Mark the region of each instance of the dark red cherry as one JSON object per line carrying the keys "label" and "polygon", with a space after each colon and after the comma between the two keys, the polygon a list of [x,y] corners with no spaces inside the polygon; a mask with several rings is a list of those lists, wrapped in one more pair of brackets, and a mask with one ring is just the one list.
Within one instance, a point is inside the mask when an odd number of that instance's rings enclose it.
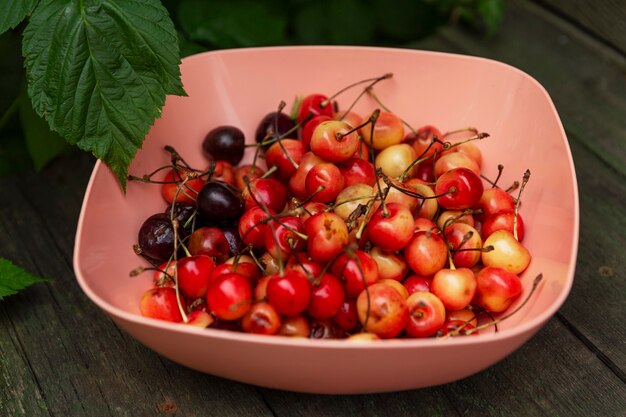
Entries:
{"label": "dark red cherry", "polygon": [[142,255],[153,260],[160,261],[164,261],[170,258],[174,250],[174,233],[171,221],[169,215],[164,213],[157,213],[145,220],[139,230],[138,237],[138,242]]}
{"label": "dark red cherry", "polygon": [[208,133],[203,142],[202,147],[205,154],[209,159],[216,160],[224,160],[233,165],[237,165],[243,159],[245,139],[243,132],[239,129],[233,126],[219,126]]}
{"label": "dark red cherry", "polygon": [[[271,112],[264,117],[259,123],[255,135],[255,139],[257,143],[261,143],[265,140],[268,140],[274,137],[284,135],[295,127],[295,124],[289,116],[283,113]],[[271,145],[269,144],[262,146],[266,149]],[[295,137],[295,133],[290,136]],[[276,126],[278,130],[275,130]]]}
{"label": "dark red cherry", "polygon": [[217,181],[206,183],[198,195],[197,200],[198,211],[205,221],[214,224],[229,222],[238,219],[244,211],[243,200],[240,191],[228,184]]}

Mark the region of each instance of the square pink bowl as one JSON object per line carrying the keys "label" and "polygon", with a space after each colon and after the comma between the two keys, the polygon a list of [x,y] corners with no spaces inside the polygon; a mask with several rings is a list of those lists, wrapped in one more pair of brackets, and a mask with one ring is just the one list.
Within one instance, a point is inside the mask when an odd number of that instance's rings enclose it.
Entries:
{"label": "square pink bowl", "polygon": [[[143,219],[166,208],[157,187],[130,182],[125,196],[107,167],[97,162],[87,188],[76,234],[74,269],[82,290],[123,329],[153,350],[181,364],[200,371],[248,383],[288,390],[319,393],[362,393],[412,389],[450,382],[477,373],[511,353],[538,331],[563,303],[572,286],[578,242],[579,212],[576,177],[567,139],[552,101],[543,87],[527,74],[499,62],[467,56],[409,50],[359,47],[280,47],[209,52],[184,59],[181,68],[184,85],[189,97],[168,97],[162,116],[154,125],[129,172],[140,175],[168,162],[163,146],[170,143],[195,167],[207,164],[200,151],[202,139],[211,128],[224,123],[239,126],[251,142],[257,122],[283,100],[290,104],[295,96],[318,92],[329,94],[354,81],[393,72],[393,78],[380,84],[376,91],[386,105],[414,126],[433,124],[444,131],[472,125],[491,134],[491,138],[480,142],[486,175],[495,176],[497,163],[505,164],[503,185],[518,179],[527,168],[533,173],[524,195],[525,243],[534,258],[522,278],[527,293],[533,278],[541,271],[545,277],[531,301],[516,315],[501,324],[499,332],[442,340],[397,340],[360,344],[336,340],[304,340],[250,335],[210,329],[198,329],[145,318],[139,314],[139,298],[151,284],[150,273],[131,279],[128,272],[143,263],[131,250]],[[356,108],[362,112],[375,106],[369,98]],[[357,91],[340,96],[340,103],[350,103]]]}

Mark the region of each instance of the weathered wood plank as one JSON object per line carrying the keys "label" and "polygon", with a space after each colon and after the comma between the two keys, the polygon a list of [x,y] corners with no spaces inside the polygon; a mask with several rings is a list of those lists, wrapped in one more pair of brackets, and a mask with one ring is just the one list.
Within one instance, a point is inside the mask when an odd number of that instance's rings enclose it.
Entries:
{"label": "weathered wood plank", "polygon": [[576,23],[589,32],[602,39],[626,56],[626,3],[622,0],[603,0],[599,1],[577,0],[539,0],[538,3],[550,10],[554,11]]}
{"label": "weathered wood plank", "polygon": [[498,60],[512,65],[532,75],[547,89],[555,104],[563,123],[574,140],[579,140],[590,152],[594,153],[621,175],[626,176],[626,98],[626,61],[620,63],[608,58],[610,51],[585,37],[572,26],[554,17],[548,19],[543,9],[524,0],[512,0],[507,2],[505,20],[497,35],[490,39],[470,35],[465,31],[453,28],[443,29],[437,38],[414,44],[414,47],[465,53]]}
{"label": "weathered wood plank", "polygon": [[[18,177],[0,179],[0,189],[12,196],[0,213],[0,235],[16,237],[0,240],[0,254],[10,258],[36,274],[53,278],[49,283],[32,287],[0,304],[2,324],[14,329],[13,334],[3,331],[0,335],[3,356],[12,359],[22,354],[32,370],[30,375],[14,360],[6,363],[7,370],[2,373],[9,391],[1,396],[0,415],[37,415],[29,412],[45,399],[45,408],[53,415],[116,416],[154,416],[161,412],[178,410],[179,415],[202,416],[212,413],[217,402],[220,416],[270,415],[256,388],[191,371],[164,360],[123,333],[82,293],[75,280],[71,265],[74,232],[84,189],[93,161],[84,155],[75,155],[70,159],[63,159],[41,175],[29,171]],[[12,338],[24,349],[17,353]],[[42,395],[32,395],[38,389]],[[23,404],[19,409],[14,404]]]}

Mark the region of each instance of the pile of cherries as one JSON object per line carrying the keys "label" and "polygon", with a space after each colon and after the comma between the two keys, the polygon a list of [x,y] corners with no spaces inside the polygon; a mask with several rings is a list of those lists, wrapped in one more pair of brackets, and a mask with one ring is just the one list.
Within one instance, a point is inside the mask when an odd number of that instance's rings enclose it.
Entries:
{"label": "pile of cherries", "polygon": [[[470,127],[443,134],[432,125],[414,129],[380,102],[372,87],[392,74],[387,75],[359,82],[348,87],[366,84],[360,97],[368,95],[379,106],[363,119],[350,109],[340,110],[333,97],[313,93],[296,102],[291,116],[283,113],[284,103],[261,120],[256,131],[256,144],[246,145],[244,135],[236,126],[219,126],[208,133],[201,147],[208,160],[207,169],[192,168],[172,147],[166,146],[172,163],[149,174],[129,179],[159,184],[168,209],[149,217],[140,228],[135,251],[154,266],[138,268],[131,275],[154,269],[154,286],[143,294],[139,308],[144,316],[197,326],[269,335],[376,340],[380,338],[470,335],[494,325],[513,314],[501,315],[524,292],[520,275],[530,263],[531,255],[522,243],[525,227],[519,212],[520,198],[530,172],[506,191],[497,185],[503,166],[494,182],[481,175],[482,155],[473,142],[490,136]],[[239,166],[246,147],[255,150],[253,163]],[[531,295],[542,276],[533,281]],[[509,192],[520,189],[516,199]]]}

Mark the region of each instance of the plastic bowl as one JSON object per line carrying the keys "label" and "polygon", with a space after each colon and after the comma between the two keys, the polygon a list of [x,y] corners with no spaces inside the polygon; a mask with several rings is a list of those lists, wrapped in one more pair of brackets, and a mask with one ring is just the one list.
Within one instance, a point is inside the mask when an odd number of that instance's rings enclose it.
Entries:
{"label": "plastic bowl", "polygon": [[[540,329],[564,302],[572,286],[578,242],[579,210],[575,173],[567,139],[552,101],[543,87],[530,76],[508,65],[482,58],[411,50],[358,47],[280,47],[209,52],[184,59],[180,70],[188,97],[168,97],[162,116],[155,124],[129,171],[139,176],[167,163],[168,157],[162,149],[165,144],[173,145],[194,167],[208,164],[200,152],[203,138],[210,129],[223,123],[239,126],[251,142],[257,124],[264,115],[275,110],[281,99],[291,104],[295,96],[318,92],[330,94],[353,82],[393,71],[394,77],[376,86],[378,95],[390,109],[415,126],[432,124],[444,131],[472,125],[492,135],[479,143],[484,157],[483,173],[495,177],[497,163],[506,165],[501,184],[510,184],[530,168],[532,176],[523,197],[523,215],[527,231],[524,242],[534,258],[522,277],[526,295],[535,276],[542,271],[545,278],[527,305],[518,313],[499,325],[499,332],[445,339],[401,339],[370,343],[353,343],[340,340],[299,340],[282,337],[259,336],[212,329],[198,329],[142,317],[139,312],[140,295],[151,286],[151,273],[130,279],[128,272],[144,262],[132,252],[139,227],[145,218],[166,208],[157,187],[131,181],[125,196],[107,166],[97,162],[87,188],[77,230],[74,259],[75,274],[84,292],[124,330],[148,347],[175,362],[200,371],[251,384],[287,390],[316,393],[360,393],[405,390],[447,383],[476,373],[508,356]],[[364,99],[356,109],[362,113],[376,106],[371,99]],[[338,98],[346,107],[358,93],[356,89]]]}

